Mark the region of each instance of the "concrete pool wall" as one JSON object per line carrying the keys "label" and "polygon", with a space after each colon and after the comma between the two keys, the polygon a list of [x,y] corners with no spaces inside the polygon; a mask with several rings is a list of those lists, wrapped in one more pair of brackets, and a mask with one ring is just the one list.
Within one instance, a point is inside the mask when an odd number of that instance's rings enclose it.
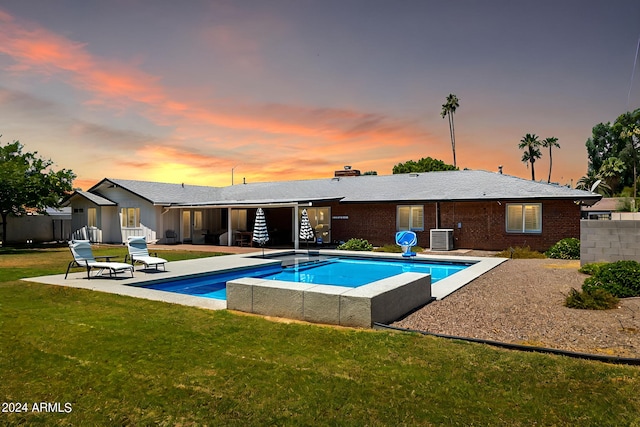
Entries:
{"label": "concrete pool wall", "polygon": [[318,285],[251,278],[241,278],[227,282],[227,309],[263,315],[288,318],[316,323],[331,324],[354,327],[372,327],[374,322],[387,323],[395,320],[409,312],[431,301],[431,275],[407,272],[355,288],[325,285]]}

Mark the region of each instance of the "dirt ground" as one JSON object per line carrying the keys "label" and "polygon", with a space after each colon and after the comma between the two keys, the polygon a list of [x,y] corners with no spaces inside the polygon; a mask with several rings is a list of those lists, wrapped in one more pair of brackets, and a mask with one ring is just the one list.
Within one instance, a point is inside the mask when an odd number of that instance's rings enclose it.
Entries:
{"label": "dirt ground", "polygon": [[608,310],[583,310],[567,308],[562,304],[571,288],[580,289],[587,275],[578,272],[579,261],[544,259],[512,259],[504,263],[442,300],[433,302],[395,323],[394,326],[451,335],[476,338],[574,351],[579,352],[627,357],[640,357],[640,298],[621,299],[618,309]]}

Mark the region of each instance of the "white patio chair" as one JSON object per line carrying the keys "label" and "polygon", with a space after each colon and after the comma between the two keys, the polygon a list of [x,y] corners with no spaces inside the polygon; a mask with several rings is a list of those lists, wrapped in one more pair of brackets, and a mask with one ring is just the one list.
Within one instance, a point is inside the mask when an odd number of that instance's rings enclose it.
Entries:
{"label": "white patio chair", "polygon": [[141,236],[130,236],[127,240],[128,255],[126,256],[131,258],[131,265],[137,263],[144,264],[146,268],[154,265],[157,270],[159,265],[162,265],[164,271],[166,269],[165,265],[168,261],[160,257],[150,255],[147,246],[145,238]]}
{"label": "white patio chair", "polygon": [[[109,270],[109,277],[114,277],[115,274],[129,270],[133,278],[133,267],[131,264],[109,261],[116,256],[104,256],[94,257],[92,251],[90,242],[87,240],[71,240],[69,246],[74,260],[69,263],[65,276],[67,278],[70,268],[74,267],[87,268],[87,278],[91,279],[90,271],[94,269],[99,270],[93,277],[101,276],[104,270]],[[106,260],[104,261],[98,261],[97,258]]]}

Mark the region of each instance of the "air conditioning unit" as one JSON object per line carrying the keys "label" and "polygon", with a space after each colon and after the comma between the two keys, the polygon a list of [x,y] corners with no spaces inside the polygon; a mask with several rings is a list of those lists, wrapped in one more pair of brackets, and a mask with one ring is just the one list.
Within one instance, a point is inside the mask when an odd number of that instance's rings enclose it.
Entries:
{"label": "air conditioning unit", "polygon": [[453,239],[453,229],[430,229],[430,250],[434,250],[443,251],[453,250],[454,246]]}

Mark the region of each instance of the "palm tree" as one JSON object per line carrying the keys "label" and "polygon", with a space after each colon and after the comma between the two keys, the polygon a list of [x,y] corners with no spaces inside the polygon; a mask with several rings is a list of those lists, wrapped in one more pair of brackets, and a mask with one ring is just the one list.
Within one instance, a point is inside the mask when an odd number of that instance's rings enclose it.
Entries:
{"label": "palm tree", "polygon": [[542,146],[546,148],[549,148],[549,157],[550,163],[549,168],[548,183],[552,182],[551,181],[552,161],[552,147],[560,148],[560,146],[557,141],[558,141],[558,138],[554,137],[548,137],[541,142]]}
{"label": "palm tree", "polygon": [[456,110],[459,106],[459,101],[458,97],[454,94],[449,94],[446,99],[446,103],[442,105],[441,117],[444,118],[448,116],[449,121],[450,133],[453,155],[453,166],[456,167],[457,166],[456,162],[455,141],[455,136],[454,121],[453,117]]}
{"label": "palm tree", "polygon": [[591,191],[602,195],[606,197],[611,194],[611,187],[608,185],[600,174],[593,170],[589,170],[587,174],[579,179],[576,186],[577,189],[581,189],[587,191]]}
{"label": "palm tree", "polygon": [[626,167],[624,162],[620,159],[616,157],[610,157],[605,160],[598,171],[598,177],[605,181],[608,187],[612,190],[618,188],[622,175],[625,171]]}
{"label": "palm tree", "polygon": [[522,161],[525,163],[531,163],[532,181],[535,181],[535,174],[534,165],[535,161],[541,157],[541,153],[540,148],[541,143],[538,139],[538,136],[534,134],[526,134],[524,138],[520,142],[518,149],[524,149],[525,151],[522,157]]}

